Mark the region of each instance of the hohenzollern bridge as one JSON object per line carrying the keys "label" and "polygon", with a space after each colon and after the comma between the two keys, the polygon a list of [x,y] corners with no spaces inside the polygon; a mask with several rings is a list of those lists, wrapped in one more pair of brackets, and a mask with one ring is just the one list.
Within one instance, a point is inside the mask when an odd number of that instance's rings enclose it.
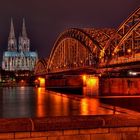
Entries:
{"label": "hohenzollern bridge", "polygon": [[40,59],[37,64],[35,68],[35,75],[38,76],[62,75],[67,74],[67,75],[72,74],[90,73],[95,74],[104,75],[102,74],[118,71],[120,72],[130,70],[140,69],[140,8],[136,9],[127,19],[123,21],[117,29],[109,28],[82,28],[84,29],[74,28],[68,29],[60,34],[55,42],[50,55],[48,59]]}

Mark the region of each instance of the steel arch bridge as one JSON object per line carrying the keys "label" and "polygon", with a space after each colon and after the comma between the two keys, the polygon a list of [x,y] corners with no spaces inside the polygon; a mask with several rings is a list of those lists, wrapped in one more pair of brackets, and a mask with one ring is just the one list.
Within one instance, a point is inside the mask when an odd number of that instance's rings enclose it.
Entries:
{"label": "steel arch bridge", "polygon": [[136,10],[123,22],[122,23],[118,28],[115,33],[107,42],[105,46],[101,52],[101,62],[106,62],[106,65],[118,63],[126,63],[130,61],[140,60],[140,53],[139,55],[140,49],[140,8],[139,8]]}
{"label": "steel arch bridge", "polygon": [[[52,49],[51,53],[47,62],[44,67],[44,72],[49,73],[54,73],[80,69],[89,67],[94,69],[101,68],[109,67],[111,65],[117,64],[121,64],[140,61],[140,8],[136,10],[124,21],[122,23],[118,28],[117,30],[110,28],[97,29],[93,28],[87,28],[81,29],[75,28],[69,29],[61,33],[57,39]],[[39,68],[43,69],[41,67],[41,66],[36,68],[36,74],[38,70],[38,74],[39,72]],[[37,66],[40,65],[44,65],[42,62],[38,62]]]}
{"label": "steel arch bridge", "polygon": [[36,76],[40,76],[48,74],[47,73],[47,59],[39,59],[35,67],[34,73]]}
{"label": "steel arch bridge", "polygon": [[85,67],[94,67],[94,68],[98,65],[100,53],[104,46],[107,40],[111,37],[115,30],[113,29],[81,29],[73,28],[67,30],[61,34],[60,35],[56,41],[54,45],[51,53],[49,58],[47,68],[48,68],[48,72],[54,72],[67,71],[73,69],[77,69]]}

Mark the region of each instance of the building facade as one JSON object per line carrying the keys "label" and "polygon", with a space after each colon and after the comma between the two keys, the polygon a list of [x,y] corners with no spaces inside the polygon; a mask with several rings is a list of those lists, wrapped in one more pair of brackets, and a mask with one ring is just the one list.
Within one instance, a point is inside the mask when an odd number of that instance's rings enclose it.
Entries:
{"label": "building facade", "polygon": [[25,20],[23,19],[22,27],[22,31],[20,37],[19,35],[18,42],[15,36],[14,25],[13,26],[13,21],[11,18],[11,24],[10,31],[8,39],[8,50],[3,53],[2,68],[3,70],[8,71],[33,71],[36,63],[38,59],[38,55],[37,52],[33,51],[30,51],[30,40],[27,35],[25,23]]}

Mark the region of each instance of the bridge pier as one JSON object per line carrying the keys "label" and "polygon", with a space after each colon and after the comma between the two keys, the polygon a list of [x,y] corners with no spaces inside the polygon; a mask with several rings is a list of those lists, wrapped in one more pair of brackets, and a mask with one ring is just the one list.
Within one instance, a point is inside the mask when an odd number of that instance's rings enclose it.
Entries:
{"label": "bridge pier", "polygon": [[91,75],[87,75],[85,80],[84,76],[83,75],[84,80],[83,78],[84,82],[85,87],[84,85],[83,89],[83,94],[86,96],[99,96],[99,81],[100,83],[99,78],[98,76]]}
{"label": "bridge pier", "polygon": [[45,79],[46,83],[46,89],[53,90],[65,91],[67,92],[69,91],[70,93],[75,92],[82,92],[83,83],[81,77],[82,76],[76,75],[64,75],[66,76],[62,75],[57,76],[59,75],[55,76],[57,75],[53,76],[46,76],[46,81]]}
{"label": "bridge pier", "polygon": [[140,78],[138,77],[113,77],[109,78],[101,78],[100,81],[100,95],[110,95],[108,96],[112,95],[115,96],[115,95],[119,96],[117,95],[140,95]]}
{"label": "bridge pier", "polygon": [[46,89],[54,90],[65,91],[65,92],[69,91],[71,93],[77,93],[75,94],[79,93],[82,94],[86,96],[98,96],[99,94],[99,79],[96,75],[96,77],[92,75],[60,75],[58,76],[46,76]]}
{"label": "bridge pier", "polygon": [[62,75],[60,76],[61,75],[57,76],[46,77],[46,89],[55,90],[59,90],[61,93],[61,91],[73,93],[77,94],[78,93],[82,94],[86,96],[117,96],[122,95],[120,96],[136,95],[140,95],[140,78],[138,77],[101,77],[90,75]]}

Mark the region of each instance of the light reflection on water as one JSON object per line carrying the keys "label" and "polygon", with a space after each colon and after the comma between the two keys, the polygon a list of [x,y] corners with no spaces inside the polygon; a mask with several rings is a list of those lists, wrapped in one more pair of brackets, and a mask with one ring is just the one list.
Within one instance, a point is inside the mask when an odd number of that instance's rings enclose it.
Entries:
{"label": "light reflection on water", "polygon": [[29,117],[39,117],[54,116],[58,116],[79,115],[97,115],[102,114],[100,115],[107,114],[113,114],[113,110],[100,107],[102,104],[99,99],[89,98],[82,98],[74,99],[73,96],[68,95],[63,96],[62,94],[56,94],[55,92],[51,91],[47,91],[43,88],[23,87],[4,87],[6,88],[1,88],[0,93],[0,118],[8,118]]}

